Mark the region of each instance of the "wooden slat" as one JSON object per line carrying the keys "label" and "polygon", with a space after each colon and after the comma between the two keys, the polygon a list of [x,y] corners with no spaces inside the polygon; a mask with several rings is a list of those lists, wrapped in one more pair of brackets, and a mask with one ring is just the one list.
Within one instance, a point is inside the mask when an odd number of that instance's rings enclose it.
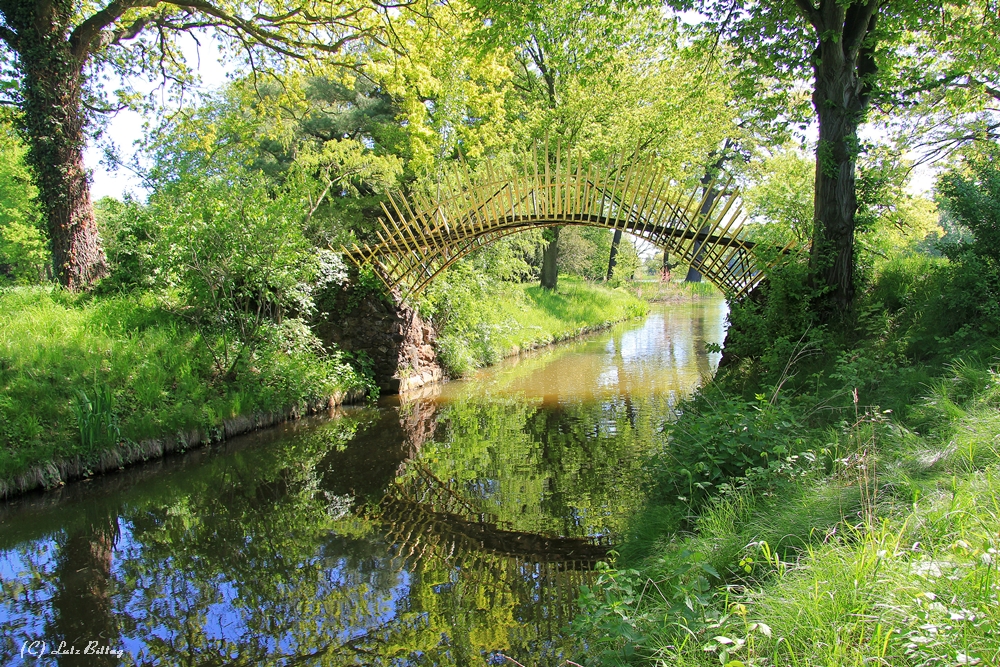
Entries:
{"label": "wooden slat", "polygon": [[[462,155],[459,167],[443,171],[433,201],[418,191],[408,196],[390,195],[382,206],[385,216],[375,233],[379,243],[340,249],[357,266],[371,265],[390,291],[398,288],[407,295],[418,293],[449,266],[477,248],[523,230],[572,223],[590,224],[623,230],[651,242],[692,265],[729,293],[743,296],[763,277],[744,241],[747,229],[730,176],[705,214],[700,214],[717,182],[695,187],[690,193],[677,193],[651,158],[626,160],[623,153],[616,158],[617,166],[584,165],[583,154],[575,154],[559,140],[553,165],[549,141],[541,151],[536,143],[532,146],[531,161],[500,178],[488,161],[485,167],[486,177],[476,177]],[[700,238],[705,245],[699,254],[695,247]]]}

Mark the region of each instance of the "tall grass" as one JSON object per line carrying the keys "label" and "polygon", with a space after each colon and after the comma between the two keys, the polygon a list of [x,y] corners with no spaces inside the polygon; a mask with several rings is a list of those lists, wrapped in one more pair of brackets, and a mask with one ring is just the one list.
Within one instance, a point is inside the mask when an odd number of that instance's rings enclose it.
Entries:
{"label": "tall grass", "polygon": [[739,665],[1000,665],[1000,383],[995,367],[974,358],[949,363],[902,422],[884,411],[859,408],[841,426],[814,430],[819,455],[801,465],[795,483],[757,488],[750,484],[718,495],[650,546],[650,535],[639,532],[626,547],[618,570],[607,570],[599,587],[584,597],[587,609],[577,628],[603,649],[594,661],[610,664]]}
{"label": "tall grass", "polygon": [[[1000,665],[1000,381],[997,331],[986,282],[976,266],[911,255],[887,261],[859,301],[855,327],[830,335],[813,328],[809,344],[824,352],[799,363],[764,336],[765,355],[739,362],[684,406],[666,448],[649,461],[657,482],[616,562],[583,597],[585,610],[575,627],[596,648],[589,663],[740,666],[804,665]],[[749,308],[745,325],[765,316]],[[769,461],[755,466],[750,461],[759,453]],[[743,327],[753,335],[774,329]]]}
{"label": "tall grass", "polygon": [[97,459],[102,451],[122,440],[136,442],[194,428],[217,429],[225,419],[256,410],[277,410],[353,387],[361,379],[335,356],[322,356],[306,351],[287,351],[272,345],[261,350],[252,368],[230,383],[217,376],[211,357],[198,332],[173,311],[174,305],[153,294],[98,299],[49,288],[17,288],[0,291],[0,479],[8,479],[57,458],[81,457],[84,461]]}

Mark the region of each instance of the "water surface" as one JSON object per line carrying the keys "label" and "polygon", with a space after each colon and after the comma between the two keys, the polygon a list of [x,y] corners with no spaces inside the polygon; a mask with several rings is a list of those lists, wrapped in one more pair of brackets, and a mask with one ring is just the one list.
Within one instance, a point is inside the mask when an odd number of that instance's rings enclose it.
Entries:
{"label": "water surface", "polygon": [[[656,307],[647,320],[620,325],[610,331],[511,360],[466,381],[449,383],[421,397],[384,399],[377,407],[340,410],[331,418],[306,420],[0,506],[0,652],[6,663],[32,665],[464,665],[493,664],[556,665],[581,653],[564,630],[575,614],[577,594],[642,500],[643,458],[658,442],[673,405],[715,369],[718,358],[705,352],[705,342],[722,343],[725,305],[721,300]],[[79,655],[54,654],[61,644]]]}

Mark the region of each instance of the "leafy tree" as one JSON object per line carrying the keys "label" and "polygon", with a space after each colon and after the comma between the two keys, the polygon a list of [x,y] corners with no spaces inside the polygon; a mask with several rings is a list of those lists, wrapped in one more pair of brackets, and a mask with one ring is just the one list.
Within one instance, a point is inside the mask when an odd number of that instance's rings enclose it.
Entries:
{"label": "leafy tree", "polygon": [[[678,180],[690,179],[691,164],[704,164],[708,154],[736,130],[731,112],[727,108],[727,88],[717,84],[717,71],[699,60],[696,49],[683,49],[675,21],[663,17],[658,8],[638,3],[618,3],[582,0],[555,0],[541,4],[490,0],[472,0],[473,7],[487,22],[477,35],[489,47],[510,49],[521,118],[522,141],[526,143],[547,137],[582,152],[585,161],[618,162],[624,169],[632,159],[652,155]],[[558,277],[559,227],[545,231],[548,244],[542,259],[542,287],[554,288]],[[699,108],[697,120],[693,122],[690,109]]]}
{"label": "leafy tree", "polygon": [[855,241],[857,200],[856,167],[860,145],[857,132],[875,95],[884,95],[893,78],[886,75],[899,55],[900,35],[907,29],[918,28],[931,4],[922,2],[890,3],[883,0],[792,0],[766,4],[712,0],[682,0],[671,4],[682,9],[698,9],[708,17],[704,29],[727,40],[729,61],[739,68],[737,88],[745,99],[757,99],[775,121],[788,122],[786,111],[798,102],[799,118],[805,120],[803,99],[795,100],[795,91],[804,79],[813,78],[812,107],[820,131],[816,151],[813,243],[810,264],[812,280],[826,291],[820,302],[828,316],[851,309],[855,291]]}
{"label": "leafy tree", "polygon": [[[180,86],[191,79],[178,45],[178,36],[200,28],[211,29],[235,51],[243,51],[254,69],[268,66],[276,58],[313,58],[318,54],[339,55],[342,66],[355,67],[356,58],[348,53],[354,43],[381,39],[389,5],[380,3],[325,2],[318,0],[266,0],[252,3],[217,0],[115,0],[97,3],[74,0],[1,0],[0,5],[0,35],[13,79],[5,86],[22,112],[21,123],[29,142],[28,163],[34,168],[53,253],[54,267],[61,283],[72,288],[85,288],[107,273],[107,261],[98,235],[83,158],[84,137],[89,118],[87,110],[102,105],[98,75],[109,71],[121,75],[159,76]],[[135,92],[124,91],[122,102],[135,102]]]}
{"label": "leafy tree", "polygon": [[886,113],[883,122],[898,140],[900,151],[915,150],[926,163],[936,161],[971,143],[1000,141],[1000,115],[996,109],[1000,98],[1000,5],[994,0],[980,2],[942,2],[935,6],[933,19],[923,23],[922,30],[902,33],[903,47],[899,51],[899,62],[894,71],[892,110],[901,106],[907,110],[905,114]]}
{"label": "leafy tree", "polygon": [[477,25],[461,0],[428,8],[427,14],[395,29],[400,48],[407,52],[407,58],[390,58],[385,52],[375,53],[368,71],[381,90],[392,100],[397,111],[394,150],[406,162],[405,179],[414,187],[423,187],[433,191],[441,176],[441,168],[461,155],[474,165],[485,159],[508,161],[520,133],[517,100],[511,95],[513,74],[508,62],[508,53],[502,49],[478,49],[471,39]]}
{"label": "leafy tree", "polygon": [[0,280],[6,279],[18,283],[30,283],[42,281],[48,273],[49,256],[45,234],[40,226],[37,191],[32,182],[31,174],[24,161],[25,148],[9,123],[0,121]]}
{"label": "leafy tree", "polygon": [[770,222],[755,231],[757,237],[777,245],[784,245],[792,241],[805,247],[812,233],[815,165],[793,145],[774,153],[753,165],[749,175],[753,183],[744,193],[749,215]]}
{"label": "leafy tree", "polygon": [[[939,179],[938,186],[944,209],[960,223],[972,232],[975,238],[969,243],[965,244],[996,276],[1000,276],[1000,169],[997,165],[1000,151],[994,144],[981,150],[970,152],[962,166],[950,170]],[[956,248],[951,254],[958,254]]]}
{"label": "leafy tree", "polygon": [[325,246],[369,233],[378,209],[377,201],[385,190],[395,185],[402,170],[402,161],[390,153],[395,138],[390,133],[392,103],[384,98],[367,78],[293,72],[284,73],[276,84],[261,85],[250,79],[239,80],[194,107],[184,109],[184,119],[174,121],[146,142],[154,163],[147,179],[159,189],[181,185],[195,174],[227,176],[234,168],[256,174],[281,192],[295,192],[300,201],[303,232],[318,245]]}
{"label": "leafy tree", "polygon": [[[907,166],[895,159],[886,147],[870,149],[858,162],[858,206],[856,230],[857,252],[856,265],[861,268],[870,267],[877,259],[913,249],[924,239],[940,230],[933,201],[906,193]],[[802,247],[808,244],[812,232],[815,164],[793,146],[788,146],[754,164],[748,174],[753,184],[744,192],[750,214],[764,224],[756,225],[753,231],[756,241],[782,247],[791,243]]]}

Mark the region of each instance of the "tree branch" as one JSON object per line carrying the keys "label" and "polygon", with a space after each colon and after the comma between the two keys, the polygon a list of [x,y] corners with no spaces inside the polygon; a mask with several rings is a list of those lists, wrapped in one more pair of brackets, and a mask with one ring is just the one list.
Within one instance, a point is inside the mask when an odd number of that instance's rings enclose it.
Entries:
{"label": "tree branch", "polygon": [[6,26],[0,26],[0,40],[4,41],[10,48],[16,51],[17,49],[18,34]]}
{"label": "tree branch", "polygon": [[[859,99],[862,105],[867,107],[874,88],[873,80],[878,70],[878,66],[875,56],[875,46],[872,40],[861,37],[857,60],[857,71],[860,84]],[[874,10],[868,17],[864,35],[874,32],[877,23],[878,15]],[[874,5],[876,0],[870,0],[870,4]]]}
{"label": "tree branch", "polygon": [[160,4],[161,0],[114,0],[103,9],[93,14],[74,29],[69,38],[71,52],[76,60],[82,65],[91,51],[91,46],[104,30],[124,15],[128,10],[139,7],[153,7]]}
{"label": "tree branch", "polygon": [[875,27],[875,18],[880,7],[880,0],[869,0],[864,4],[852,4],[848,9],[845,16],[842,40],[846,59],[853,61],[859,57],[868,36]]}
{"label": "tree branch", "polygon": [[113,32],[107,42],[108,45],[113,44],[119,44],[123,41],[128,41],[136,38],[149,23],[149,19],[145,17],[137,20],[127,27]]}
{"label": "tree branch", "polygon": [[812,0],[795,0],[795,4],[801,13],[813,26],[818,31],[821,29],[822,17],[819,11],[813,3]]}

